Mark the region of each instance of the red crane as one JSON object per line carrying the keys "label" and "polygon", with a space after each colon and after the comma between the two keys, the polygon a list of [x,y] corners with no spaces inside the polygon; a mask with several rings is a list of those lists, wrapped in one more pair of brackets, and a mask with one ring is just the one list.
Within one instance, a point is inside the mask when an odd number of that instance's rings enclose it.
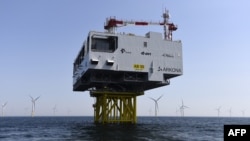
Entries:
{"label": "red crane", "polygon": [[118,20],[115,18],[107,18],[104,28],[104,29],[108,30],[108,32],[114,33],[116,28],[121,26],[125,26],[129,24],[144,26],[149,25],[159,25],[164,26],[164,39],[168,40],[172,40],[172,32],[177,30],[177,25],[174,24],[169,22],[169,14],[167,10],[166,9],[162,16],[163,18],[163,22],[153,22],[139,21],[135,21],[129,20],[131,21],[125,20]]}

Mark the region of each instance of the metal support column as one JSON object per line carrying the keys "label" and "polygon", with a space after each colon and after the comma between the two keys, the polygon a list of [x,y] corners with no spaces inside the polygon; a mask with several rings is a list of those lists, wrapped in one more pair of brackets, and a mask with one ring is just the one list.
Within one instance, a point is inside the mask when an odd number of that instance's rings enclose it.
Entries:
{"label": "metal support column", "polygon": [[90,92],[91,96],[96,98],[96,102],[97,103],[93,104],[94,110],[94,119],[95,123],[136,123],[137,119],[136,114],[136,97],[143,94],[143,92],[138,93],[134,92],[116,92],[96,91],[92,91]]}

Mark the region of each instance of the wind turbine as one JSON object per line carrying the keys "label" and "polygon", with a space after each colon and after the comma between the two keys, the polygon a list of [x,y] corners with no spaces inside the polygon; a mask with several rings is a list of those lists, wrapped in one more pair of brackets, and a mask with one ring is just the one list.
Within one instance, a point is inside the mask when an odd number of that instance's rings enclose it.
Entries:
{"label": "wind turbine", "polygon": [[218,118],[220,116],[220,112],[221,106],[216,109],[218,113]]}
{"label": "wind turbine", "polygon": [[184,117],[184,109],[186,108],[190,108],[186,106],[185,107],[183,100],[182,101],[182,105],[180,107],[180,112],[182,117]]}
{"label": "wind turbine", "polygon": [[155,116],[157,116],[157,109],[159,112],[158,102],[163,96],[162,94],[160,97],[156,99],[149,97],[149,98],[155,102]]}
{"label": "wind turbine", "polygon": [[178,116],[179,111],[177,107],[176,110],[176,116]]}
{"label": "wind turbine", "polygon": [[71,112],[70,108],[69,110],[68,108],[67,115],[70,116]]}
{"label": "wind turbine", "polygon": [[245,110],[240,111],[242,112],[242,116],[245,117]]}
{"label": "wind turbine", "polygon": [[40,97],[40,96],[34,99],[32,96],[30,96],[32,104],[32,108],[31,115],[33,117],[35,113],[35,103]]}
{"label": "wind turbine", "polygon": [[230,118],[232,114],[232,108],[231,107],[228,111],[229,113]]}
{"label": "wind turbine", "polygon": [[57,110],[56,104],[53,108],[53,113],[54,117]]}
{"label": "wind turbine", "polygon": [[6,101],[3,105],[2,103],[2,118],[4,115],[4,108],[6,107],[7,103]]}

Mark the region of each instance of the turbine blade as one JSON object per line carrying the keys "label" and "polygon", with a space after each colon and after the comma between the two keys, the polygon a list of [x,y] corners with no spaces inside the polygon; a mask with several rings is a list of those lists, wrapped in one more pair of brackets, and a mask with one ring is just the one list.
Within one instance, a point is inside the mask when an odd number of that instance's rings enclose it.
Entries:
{"label": "turbine blade", "polygon": [[7,104],[7,103],[6,101],[3,105],[4,108]]}
{"label": "turbine blade", "polygon": [[36,98],[35,101],[39,99],[40,97],[40,96]]}
{"label": "turbine blade", "polygon": [[163,95],[162,95],[155,101],[157,101],[163,97]]}
{"label": "turbine blade", "polygon": [[150,99],[156,102],[157,101],[153,98],[149,97]]}
{"label": "turbine blade", "polygon": [[29,95],[29,96],[32,100],[33,102],[34,98],[33,97]]}
{"label": "turbine blade", "polygon": [[179,109],[182,109],[182,106],[179,106]]}

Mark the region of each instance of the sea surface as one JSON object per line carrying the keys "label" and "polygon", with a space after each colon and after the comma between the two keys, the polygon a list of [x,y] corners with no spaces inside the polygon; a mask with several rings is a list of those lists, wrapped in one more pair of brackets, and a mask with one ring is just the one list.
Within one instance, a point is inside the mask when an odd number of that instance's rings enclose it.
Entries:
{"label": "sea surface", "polygon": [[82,140],[87,141],[223,141],[223,124],[250,124],[250,118],[244,118],[202,117],[137,117],[137,124],[93,124],[93,117],[22,117],[0,117],[0,140],[7,141],[17,141],[21,140],[28,141],[51,141],[49,140],[58,141],[78,141]]}

